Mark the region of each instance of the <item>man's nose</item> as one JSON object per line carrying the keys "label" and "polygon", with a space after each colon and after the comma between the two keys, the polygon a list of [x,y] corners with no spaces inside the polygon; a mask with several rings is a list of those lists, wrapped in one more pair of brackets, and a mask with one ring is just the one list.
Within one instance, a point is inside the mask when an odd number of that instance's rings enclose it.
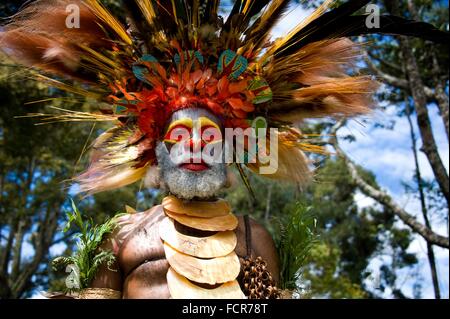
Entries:
{"label": "man's nose", "polygon": [[204,146],[204,144],[201,139],[202,138],[199,138],[194,135],[195,136],[191,136],[188,140],[185,141],[184,146],[184,150],[187,152],[192,152],[190,153],[198,152],[202,150]]}

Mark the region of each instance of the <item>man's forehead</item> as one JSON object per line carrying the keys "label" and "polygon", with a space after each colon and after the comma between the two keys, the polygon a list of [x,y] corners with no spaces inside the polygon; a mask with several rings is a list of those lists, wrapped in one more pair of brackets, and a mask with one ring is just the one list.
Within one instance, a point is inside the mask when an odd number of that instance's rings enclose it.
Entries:
{"label": "man's forehead", "polygon": [[221,123],[220,119],[211,112],[207,110],[200,108],[187,108],[174,112],[171,117],[168,124],[181,119],[187,119],[185,118],[191,119],[194,121],[198,120],[201,118],[206,118],[217,124],[218,126],[222,126]]}

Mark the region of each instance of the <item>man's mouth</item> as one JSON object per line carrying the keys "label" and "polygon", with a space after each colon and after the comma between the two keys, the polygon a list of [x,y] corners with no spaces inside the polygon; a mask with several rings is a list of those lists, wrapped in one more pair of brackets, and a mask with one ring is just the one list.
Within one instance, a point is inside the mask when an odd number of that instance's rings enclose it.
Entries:
{"label": "man's mouth", "polygon": [[209,168],[207,164],[203,163],[186,163],[180,165],[181,168],[186,169],[192,171],[201,171],[205,170]]}

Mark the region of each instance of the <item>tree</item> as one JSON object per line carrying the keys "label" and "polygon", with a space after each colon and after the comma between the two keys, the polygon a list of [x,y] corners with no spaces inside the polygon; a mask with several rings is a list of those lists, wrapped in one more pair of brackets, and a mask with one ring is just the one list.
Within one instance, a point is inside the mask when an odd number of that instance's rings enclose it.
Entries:
{"label": "tree", "polygon": [[[48,106],[62,107],[66,109],[85,110],[90,107],[86,101],[55,89],[50,89],[29,79],[31,71],[18,68],[13,62],[0,57],[0,248],[0,298],[17,298],[30,296],[38,289],[47,289],[51,281],[59,282],[60,277],[68,274],[51,273],[52,248],[65,249],[67,253],[71,252],[74,243],[70,233],[64,234],[61,229],[65,223],[65,213],[70,210],[70,179],[86,167],[87,161],[86,151],[94,138],[107,128],[101,125],[57,123],[45,126],[36,126],[39,120],[28,118],[15,118],[30,113],[52,113]],[[107,218],[119,212],[125,212],[125,204],[138,209],[147,209],[154,201],[153,193],[140,190],[140,185],[133,185],[117,191],[76,199],[78,207],[97,223],[102,223]],[[21,0],[11,0],[0,3],[0,16],[5,17],[13,14],[27,1]],[[118,2],[111,0],[114,10],[120,10]],[[34,101],[41,101],[40,103],[26,104]]]}
{"label": "tree", "polygon": [[[438,214],[438,209],[427,210],[425,184],[420,175],[419,164],[417,158],[417,149],[424,153],[434,175],[434,180],[426,183],[437,185],[438,189],[433,188],[433,201],[437,201],[439,207],[446,211],[446,218],[448,224],[449,200],[449,186],[448,173],[440,156],[430,118],[429,107],[433,104],[437,105],[444,124],[448,142],[448,115],[449,111],[447,90],[448,90],[448,51],[446,46],[425,42],[419,39],[403,37],[392,37],[372,36],[358,40],[366,44],[362,46],[365,52],[365,62],[369,73],[374,74],[387,85],[387,90],[382,91],[379,95],[380,100],[387,101],[396,106],[399,116],[407,116],[412,126],[412,121],[416,121],[419,139],[416,140],[416,134],[412,135],[413,145],[412,150],[415,163],[415,181],[418,186],[413,189],[421,203],[423,223],[416,218],[416,212],[408,212],[399,205],[388,191],[374,188],[367,184],[358,172],[355,165],[339,145],[339,140],[334,138],[329,139],[331,143],[335,148],[337,154],[344,160],[353,180],[362,192],[388,209],[425,240],[428,248],[428,256],[436,298],[440,296],[433,251],[433,244],[448,249],[449,243],[448,237],[435,233],[429,221],[433,214]],[[448,3],[438,1],[420,0],[408,0],[400,1],[386,0],[376,2],[382,14],[391,14],[428,22],[444,30],[448,30]],[[342,122],[331,129],[326,130],[326,134],[335,134],[339,128],[343,126]],[[420,147],[415,146],[416,142],[421,143]],[[407,190],[412,191],[412,187]]]}
{"label": "tree", "polygon": [[[66,196],[61,183],[64,179],[70,178],[73,172],[74,159],[82,151],[78,141],[80,129],[63,124],[53,128],[51,132],[36,126],[29,120],[20,120],[13,117],[38,110],[42,107],[38,105],[25,106],[30,98],[43,99],[47,90],[32,82],[25,82],[5,76],[11,71],[2,68],[2,80],[0,84],[1,100],[0,135],[0,213],[2,217],[0,228],[2,236],[0,260],[0,275],[8,288],[3,298],[22,296],[30,287],[30,279],[39,269],[41,263],[47,254],[58,226],[59,215],[66,201]],[[27,246],[33,251],[32,257],[23,255]]]}
{"label": "tree", "polygon": [[[316,220],[315,232],[317,237],[303,265],[299,270],[299,279],[297,288],[302,298],[357,298],[378,297],[387,287],[396,292],[401,290],[395,287],[398,270],[415,265],[417,261],[414,255],[407,252],[413,234],[408,230],[399,228],[395,223],[394,214],[384,207],[373,207],[359,208],[355,200],[358,189],[347,170],[344,161],[331,158],[323,159],[316,172],[316,181],[300,191],[293,185],[276,183],[259,177],[250,176],[252,188],[258,201],[253,201],[243,185],[229,191],[227,197],[236,214],[250,214],[269,229],[277,242],[280,237],[280,228],[275,225],[287,223],[296,211],[297,203],[310,208],[309,212]],[[372,282],[379,279],[378,292],[365,284],[374,276],[367,267],[374,258],[382,257],[387,254],[392,257],[391,261],[385,261],[380,271],[379,278],[372,278]],[[377,188],[374,176],[361,168],[357,168],[367,182]]]}

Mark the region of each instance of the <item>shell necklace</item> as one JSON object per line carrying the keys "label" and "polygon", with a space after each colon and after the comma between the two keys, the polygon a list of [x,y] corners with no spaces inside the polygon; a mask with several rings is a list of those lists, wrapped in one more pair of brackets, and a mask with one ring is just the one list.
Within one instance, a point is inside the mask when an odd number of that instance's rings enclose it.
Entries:
{"label": "shell necklace", "polygon": [[240,272],[240,263],[235,251],[237,240],[234,230],[238,224],[238,219],[231,211],[227,201],[220,199],[213,202],[189,201],[183,201],[173,196],[168,196],[163,199],[162,205],[166,216],[160,223],[159,232],[160,236],[163,241],[166,258],[170,266],[167,275],[167,280],[170,293],[173,299],[202,299],[209,298],[232,299],[241,299],[246,298],[239,285],[237,278]]}

